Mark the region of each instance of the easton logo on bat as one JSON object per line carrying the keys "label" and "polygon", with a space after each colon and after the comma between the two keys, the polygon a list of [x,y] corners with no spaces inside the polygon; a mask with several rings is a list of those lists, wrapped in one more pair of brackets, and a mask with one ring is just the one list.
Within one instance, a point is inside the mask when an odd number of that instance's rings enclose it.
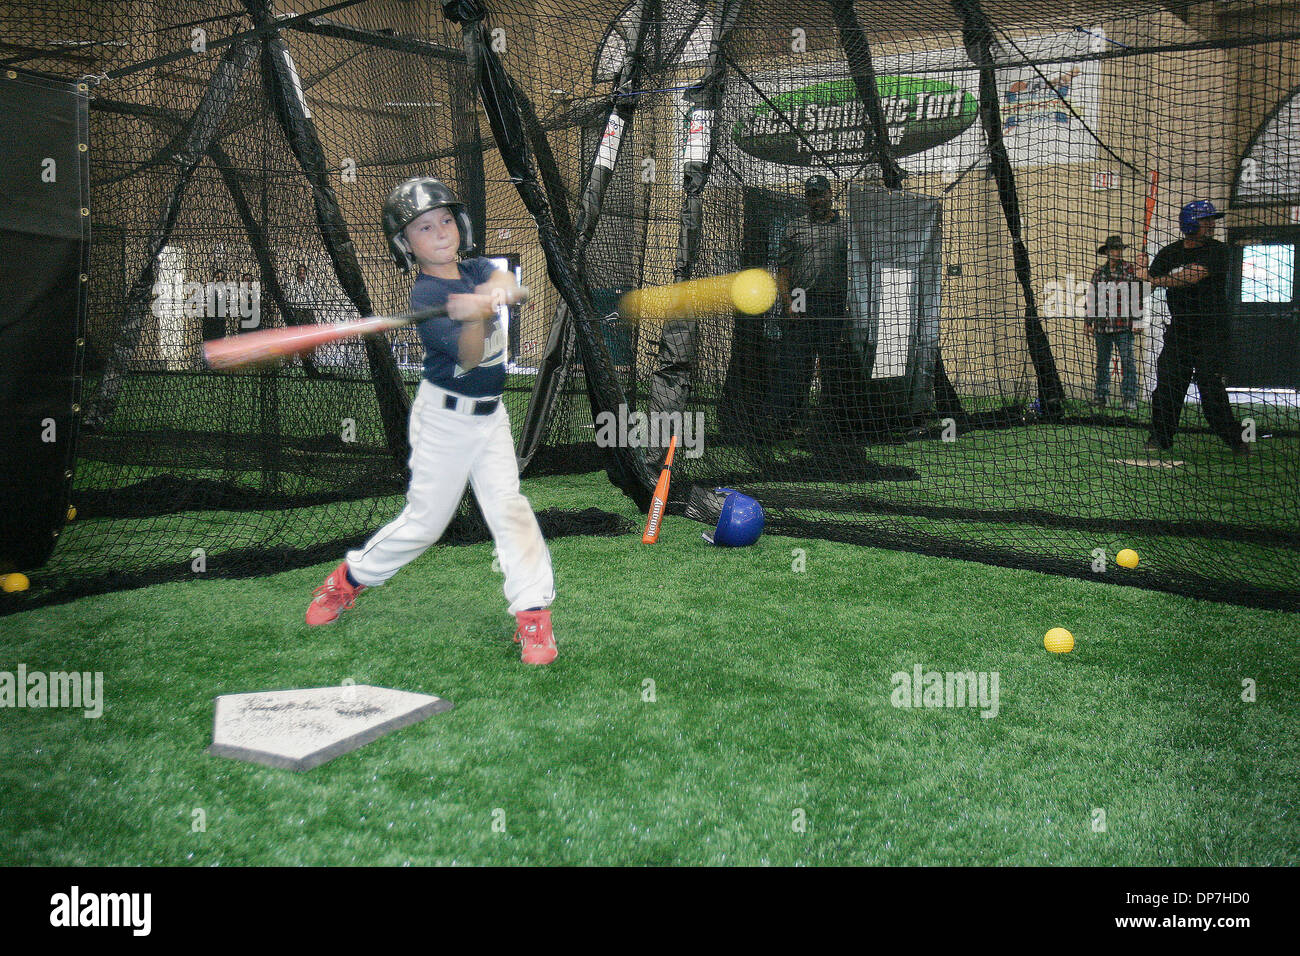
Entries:
{"label": "easton logo on bat", "polygon": [[656,543],[663,514],[665,510],[670,486],[672,466],[678,439],[674,435],[670,440],[663,468],[653,493],[647,521],[642,540],[643,543]]}
{"label": "easton logo on bat", "polygon": [[663,502],[657,499],[652,506],[646,528],[645,534],[652,537],[657,536],[663,512]]}
{"label": "easton logo on bat", "polygon": [[[760,159],[788,165],[808,166],[816,159],[812,150],[839,163],[869,161],[871,148],[870,134],[871,122],[851,78],[819,83],[770,97],[780,113],[765,103],[754,107],[750,115],[740,119],[733,129],[734,140],[742,150]],[[935,79],[886,74],[876,79],[894,157],[901,158],[929,150],[962,134],[978,117],[978,100],[972,93],[953,83]],[[790,127],[792,121],[803,138]]]}

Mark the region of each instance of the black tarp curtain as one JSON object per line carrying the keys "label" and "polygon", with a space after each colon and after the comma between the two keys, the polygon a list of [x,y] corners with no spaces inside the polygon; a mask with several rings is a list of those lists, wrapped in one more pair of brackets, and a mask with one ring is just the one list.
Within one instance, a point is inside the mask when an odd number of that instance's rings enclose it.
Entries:
{"label": "black tarp curtain", "polygon": [[0,146],[0,301],[0,503],[0,574],[36,569],[46,562],[65,523],[75,459],[89,265],[89,200],[87,97],[85,84],[61,82],[11,71],[0,83],[0,111],[21,135],[5,136]]}

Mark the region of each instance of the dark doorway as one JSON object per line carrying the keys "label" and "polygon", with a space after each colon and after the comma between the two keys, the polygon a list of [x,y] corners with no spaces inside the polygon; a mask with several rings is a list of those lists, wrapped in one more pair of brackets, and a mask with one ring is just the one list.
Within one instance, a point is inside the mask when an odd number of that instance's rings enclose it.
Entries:
{"label": "dark doorway", "polygon": [[1248,388],[1300,388],[1300,264],[1300,226],[1285,227],[1255,227],[1230,230],[1229,241],[1232,252],[1232,268],[1228,289],[1231,312],[1231,347],[1225,375],[1227,387]]}

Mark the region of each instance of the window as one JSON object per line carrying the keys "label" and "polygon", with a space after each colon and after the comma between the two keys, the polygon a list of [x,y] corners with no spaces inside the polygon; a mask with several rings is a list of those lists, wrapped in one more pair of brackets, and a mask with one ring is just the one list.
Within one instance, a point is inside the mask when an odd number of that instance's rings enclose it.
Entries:
{"label": "window", "polygon": [[1259,243],[1246,245],[1243,250],[1241,299],[1242,303],[1286,303],[1292,301],[1295,264],[1295,246],[1291,244]]}

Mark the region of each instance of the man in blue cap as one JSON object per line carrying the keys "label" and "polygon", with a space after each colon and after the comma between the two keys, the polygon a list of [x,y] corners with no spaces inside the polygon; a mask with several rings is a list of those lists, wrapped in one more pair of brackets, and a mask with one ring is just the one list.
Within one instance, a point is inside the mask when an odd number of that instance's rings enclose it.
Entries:
{"label": "man in blue cap", "polygon": [[1243,439],[1243,429],[1230,408],[1222,370],[1229,339],[1227,285],[1230,258],[1227,246],[1214,238],[1216,221],[1223,217],[1208,200],[1195,200],[1182,208],[1179,226],[1185,238],[1161,249],[1147,269],[1145,253],[1138,256],[1137,278],[1166,291],[1171,320],[1157,364],[1157,383],[1152,398],[1152,426],[1147,449],[1166,450],[1172,446],[1188,386],[1195,378],[1206,420],[1223,441],[1239,455],[1249,455],[1250,447]]}

